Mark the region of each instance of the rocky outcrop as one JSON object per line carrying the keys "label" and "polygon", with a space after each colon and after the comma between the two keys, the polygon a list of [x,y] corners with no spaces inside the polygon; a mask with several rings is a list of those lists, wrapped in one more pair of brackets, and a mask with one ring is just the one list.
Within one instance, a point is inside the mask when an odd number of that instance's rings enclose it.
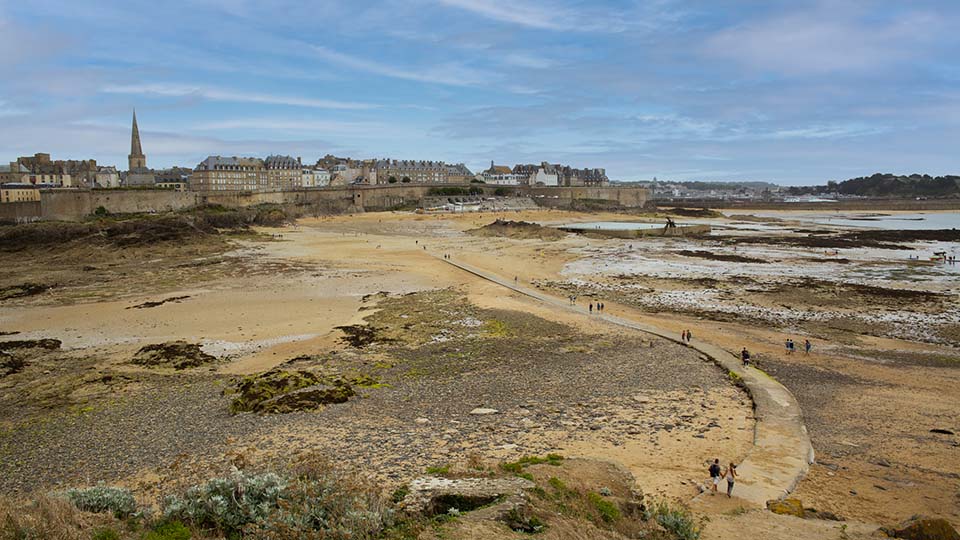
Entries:
{"label": "rocky outcrop", "polygon": [[525,506],[527,500],[524,490],[535,487],[535,483],[523,478],[460,478],[454,479],[434,477],[423,477],[412,480],[408,486],[409,492],[402,502],[401,507],[408,513],[429,516],[445,514],[452,509],[461,512],[467,512],[497,502],[499,503],[488,509],[498,519]]}
{"label": "rocky outcrop", "polygon": [[32,340],[22,340],[0,341],[0,351],[7,351],[18,349],[30,349],[39,348],[49,350],[55,350],[60,348],[62,343],[59,339],[43,338],[42,339]]}
{"label": "rocky outcrop", "polygon": [[216,361],[216,357],[202,351],[200,345],[178,340],[176,341],[144,346],[137,352],[131,362],[138,365],[154,367],[168,366],[178,370],[202,366]]}
{"label": "rocky outcrop", "polygon": [[919,516],[914,516],[895,527],[884,527],[879,530],[889,537],[910,540],[960,540],[960,535],[947,519]]}
{"label": "rocky outcrop", "polygon": [[806,517],[806,512],[800,500],[793,498],[786,498],[788,499],[776,500],[771,500],[767,502],[767,507],[771,512],[782,515],[788,515],[800,518]]}
{"label": "rocky outcrop", "polygon": [[231,412],[283,413],[316,409],[327,404],[343,403],[356,394],[352,385],[342,379],[328,379],[307,371],[288,371],[275,369],[267,372],[243,378],[233,389],[226,393],[236,394],[230,406]]}

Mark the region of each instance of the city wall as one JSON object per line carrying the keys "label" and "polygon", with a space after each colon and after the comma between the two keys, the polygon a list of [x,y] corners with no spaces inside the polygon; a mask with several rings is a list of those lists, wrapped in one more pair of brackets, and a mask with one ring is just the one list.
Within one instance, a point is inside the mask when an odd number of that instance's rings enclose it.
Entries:
{"label": "city wall", "polygon": [[34,221],[40,219],[41,213],[41,201],[20,201],[18,202],[0,203],[0,223],[20,223]]}
{"label": "city wall", "polygon": [[0,218],[7,221],[50,220],[80,220],[96,212],[101,207],[110,214],[156,213],[180,210],[206,204],[215,204],[227,207],[244,207],[267,203],[288,206],[302,215],[321,215],[383,210],[415,206],[435,188],[481,188],[486,196],[503,195],[529,196],[543,206],[567,207],[577,200],[606,201],[627,207],[641,207],[647,202],[647,189],[640,188],[559,187],[555,188],[494,186],[473,184],[461,185],[418,185],[404,184],[379,186],[344,186],[271,192],[198,193],[169,190],[134,189],[86,190],[68,189],[42,190],[40,203],[0,203]]}

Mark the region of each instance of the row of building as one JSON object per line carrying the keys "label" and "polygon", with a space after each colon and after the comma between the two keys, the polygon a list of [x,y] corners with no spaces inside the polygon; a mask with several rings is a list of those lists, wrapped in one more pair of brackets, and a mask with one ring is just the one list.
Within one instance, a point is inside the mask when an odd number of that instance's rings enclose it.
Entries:
{"label": "row of building", "polygon": [[328,154],[311,166],[304,165],[299,157],[272,155],[265,158],[209,156],[193,169],[180,167],[158,170],[148,168],[134,110],[131,133],[131,144],[127,171],[119,171],[113,166],[98,166],[95,160],[52,160],[50,154],[42,153],[18,158],[8,166],[0,168],[1,201],[39,200],[38,188],[97,188],[142,187],[212,192],[235,191],[244,192],[269,191],[324,187],[333,185],[434,184],[461,184],[474,182],[498,185],[599,186],[609,183],[604,169],[579,169],[543,162],[539,165],[521,164],[511,168],[492,164],[488,170],[475,175],[462,163],[454,164],[428,160],[364,159],[342,158]]}

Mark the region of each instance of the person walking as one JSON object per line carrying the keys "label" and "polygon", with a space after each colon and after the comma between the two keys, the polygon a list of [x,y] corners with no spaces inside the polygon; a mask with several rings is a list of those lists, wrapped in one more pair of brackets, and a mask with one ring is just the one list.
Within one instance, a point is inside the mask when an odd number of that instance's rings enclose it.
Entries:
{"label": "person walking", "polygon": [[718,457],[710,466],[708,470],[710,475],[711,483],[711,487],[710,487],[713,496],[717,493],[722,471],[722,469],[719,463]]}
{"label": "person walking", "polygon": [[736,470],[736,465],[731,462],[724,476],[727,481],[727,495],[729,499],[732,495],[732,493],[737,475]]}
{"label": "person walking", "polygon": [[746,347],[744,347],[741,352],[740,355],[743,366],[745,367],[749,366],[750,360],[750,354]]}
{"label": "person walking", "polygon": [[689,344],[692,338],[692,334],[690,330],[688,329],[687,328],[686,335],[686,340]]}
{"label": "person walking", "polygon": [[684,343],[686,343],[687,339],[686,338],[686,330],[683,330],[681,333],[681,341]]}
{"label": "person walking", "polygon": [[589,313],[592,314],[593,312],[593,304],[594,303],[590,302],[589,307]]}
{"label": "person walking", "polygon": [[804,348],[806,356],[807,354],[808,356],[812,348],[812,344],[809,339],[805,339]]}
{"label": "person walking", "polygon": [[794,351],[794,344],[792,340],[793,339],[787,339],[785,343],[786,354],[789,355]]}

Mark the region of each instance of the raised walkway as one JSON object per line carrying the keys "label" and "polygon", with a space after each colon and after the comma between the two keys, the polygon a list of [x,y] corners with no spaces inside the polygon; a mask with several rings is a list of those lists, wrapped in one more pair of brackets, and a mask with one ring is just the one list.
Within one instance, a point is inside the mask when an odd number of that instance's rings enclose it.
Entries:
{"label": "raised walkway", "polygon": [[[763,372],[752,367],[744,368],[738,356],[715,345],[695,339],[687,345],[700,352],[729,372],[737,374],[742,380],[754,403],[756,419],[753,448],[738,466],[738,480],[735,493],[738,498],[764,508],[767,500],[783,498],[791,492],[806,473],[814,459],[814,451],[802,417],[802,412],[794,396],[781,384]],[[474,275],[550,305],[589,316],[616,325],[641,331],[678,343],[683,344],[673,333],[658,327],[610,315],[589,314],[587,308],[571,305],[566,301],[519,284],[472,265],[447,259],[441,260]]]}

